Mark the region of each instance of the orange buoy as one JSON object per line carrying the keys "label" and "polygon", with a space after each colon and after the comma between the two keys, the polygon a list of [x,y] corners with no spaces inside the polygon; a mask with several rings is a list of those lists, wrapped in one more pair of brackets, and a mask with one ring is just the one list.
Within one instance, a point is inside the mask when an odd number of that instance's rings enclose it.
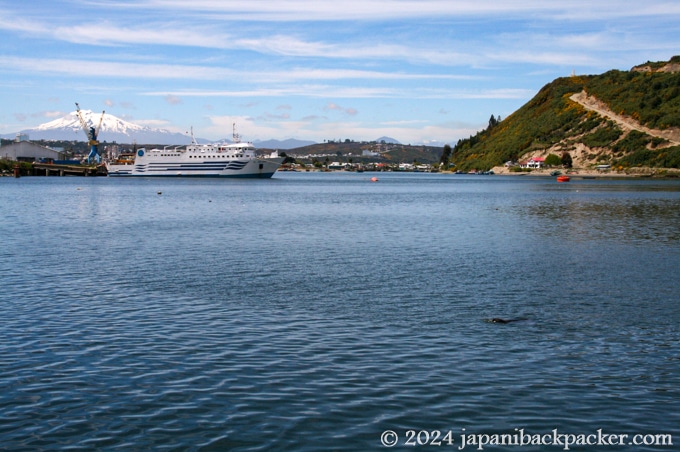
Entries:
{"label": "orange buoy", "polygon": [[570,181],[570,177],[565,175],[562,175],[557,177],[557,182],[568,182]]}
{"label": "orange buoy", "polygon": [[378,178],[377,177],[373,177],[369,180],[372,182],[377,182],[378,180]]}

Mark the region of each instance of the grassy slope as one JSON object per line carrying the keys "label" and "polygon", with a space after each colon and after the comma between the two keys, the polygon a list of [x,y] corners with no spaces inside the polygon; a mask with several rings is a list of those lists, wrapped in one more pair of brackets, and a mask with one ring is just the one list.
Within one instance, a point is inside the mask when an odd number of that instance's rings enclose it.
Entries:
{"label": "grassy slope", "polygon": [[509,160],[518,160],[549,149],[554,153],[570,152],[579,144],[585,144],[597,157],[598,162],[626,166],[642,166],[680,168],[680,146],[665,147],[663,141],[638,132],[624,134],[615,124],[584,108],[569,99],[572,94],[585,90],[607,104],[613,111],[633,118],[651,128],[680,127],[680,73],[657,72],[610,71],[602,75],[559,78],[542,88],[532,100],[494,127],[483,131],[468,139],[462,140],[455,146],[452,160],[461,170],[486,169],[500,165]]}

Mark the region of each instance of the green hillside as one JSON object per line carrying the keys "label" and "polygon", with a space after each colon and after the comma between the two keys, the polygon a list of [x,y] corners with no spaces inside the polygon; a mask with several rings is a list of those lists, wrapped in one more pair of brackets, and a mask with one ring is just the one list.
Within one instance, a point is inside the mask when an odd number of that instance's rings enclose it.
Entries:
{"label": "green hillside", "polygon": [[[393,143],[359,142],[348,140],[347,141],[328,142],[316,144],[289,150],[286,154],[294,156],[303,163],[307,156],[327,156],[331,160],[345,162],[349,161],[366,163],[370,162],[394,164],[415,162],[429,164],[438,162],[442,153],[442,147],[417,145],[406,145]],[[374,157],[361,157],[364,150],[375,152],[380,155]],[[322,160],[326,157],[314,157],[318,160]]]}
{"label": "green hillside", "polygon": [[[534,98],[500,123],[491,116],[489,127],[473,136],[459,141],[453,149],[451,160],[461,170],[486,170],[509,161],[518,162],[531,157],[552,155],[571,158],[575,167],[587,167],[602,163],[623,168],[638,166],[661,168],[680,168],[680,57],[676,56],[667,62],[648,63],[626,71],[613,70],[600,75],[559,78],[542,88]],[[590,108],[597,108],[605,112],[594,111]],[[588,103],[588,108],[577,100]]]}

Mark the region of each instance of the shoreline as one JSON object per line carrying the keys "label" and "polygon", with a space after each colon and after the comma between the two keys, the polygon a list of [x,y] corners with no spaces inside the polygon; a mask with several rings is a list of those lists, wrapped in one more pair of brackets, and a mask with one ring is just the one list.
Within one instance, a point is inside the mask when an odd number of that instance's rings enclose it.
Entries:
{"label": "shoreline", "polygon": [[554,177],[550,173],[557,170],[563,174],[575,178],[654,178],[680,178],[680,169],[668,168],[664,169],[658,168],[644,168],[638,167],[621,170],[611,169],[605,170],[601,170],[590,168],[575,168],[568,169],[552,168],[536,169],[530,172],[512,172],[506,167],[501,166],[492,168],[495,175],[512,176],[525,176],[534,177],[538,176],[549,177]]}

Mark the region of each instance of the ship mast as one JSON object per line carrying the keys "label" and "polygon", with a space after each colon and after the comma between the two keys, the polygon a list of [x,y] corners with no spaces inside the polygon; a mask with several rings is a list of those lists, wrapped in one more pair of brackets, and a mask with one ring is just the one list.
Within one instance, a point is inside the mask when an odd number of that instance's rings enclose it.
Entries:
{"label": "ship mast", "polygon": [[236,129],[236,123],[233,123],[233,136],[232,134],[233,142],[236,143],[240,143],[241,138],[240,135],[237,134]]}

